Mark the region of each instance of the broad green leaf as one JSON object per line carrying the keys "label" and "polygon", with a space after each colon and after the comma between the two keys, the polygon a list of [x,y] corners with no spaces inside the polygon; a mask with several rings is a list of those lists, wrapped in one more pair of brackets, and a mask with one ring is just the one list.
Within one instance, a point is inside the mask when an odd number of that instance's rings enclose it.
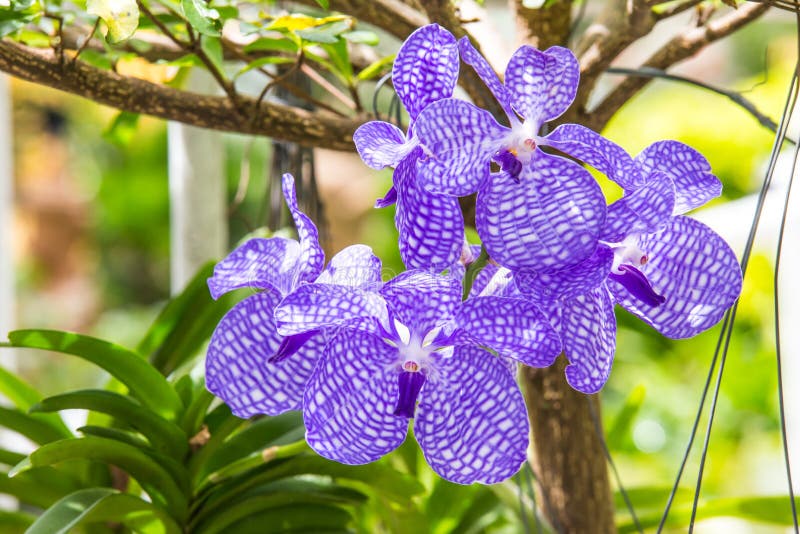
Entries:
{"label": "broad green leaf", "polygon": [[236,73],[235,77],[238,77],[245,73],[269,64],[292,64],[297,62],[297,58],[293,58],[278,56],[271,56],[269,57],[263,57],[250,62]]}
{"label": "broad green leaf", "polygon": [[145,532],[149,534],[178,534],[182,532],[178,525],[162,510],[152,504],[132,495],[122,493],[110,488],[90,488],[77,491],[65,497],[43,513],[28,530],[26,534],[65,534],[82,525],[98,522],[111,521],[129,526],[138,532]]}
{"label": "broad green leaf", "polygon": [[91,436],[68,439],[44,445],[32,453],[8,474],[14,476],[35,467],[48,466],[69,460],[84,459],[113,464],[126,471],[139,483],[155,504],[162,506],[168,510],[172,515],[180,520],[185,517],[187,510],[187,499],[169,472],[149,456],[135,447],[115,440]]}
{"label": "broad green leaf", "polygon": [[282,534],[288,532],[352,532],[347,527],[352,521],[351,515],[345,510],[338,507],[320,504],[311,505],[307,504],[289,505],[264,510],[252,514],[232,524],[226,532],[241,534]]}
{"label": "broad green leaf", "polygon": [[24,413],[16,409],[7,408],[0,406],[0,426],[20,434],[38,444],[43,444],[60,440],[64,438],[71,437],[69,431],[60,429],[53,426],[47,419],[43,419],[40,415]]}
{"label": "broad green leaf", "polygon": [[[346,16],[332,16],[317,18],[301,14],[290,14],[275,18],[265,29],[270,30],[294,32],[305,30],[315,27],[335,22],[339,22],[352,19]],[[349,23],[348,27],[353,25]]]}
{"label": "broad green leaf", "polygon": [[4,510],[0,510],[0,531],[4,534],[24,534],[36,518],[32,515],[22,512],[16,512]]}
{"label": "broad green leaf", "polygon": [[11,478],[4,473],[0,473],[0,494],[6,494],[14,497],[24,504],[46,509],[66,494],[78,488],[74,484],[70,484],[62,474],[51,468],[40,468],[22,473],[15,477]]}
{"label": "broad green leaf", "polygon": [[169,420],[175,420],[183,408],[181,401],[164,377],[138,354],[126,348],[95,338],[74,333],[49,330],[19,330],[8,333],[11,346],[42,349],[77,356],[101,367],[128,387],[132,394],[145,406]]}
{"label": "broad green leaf", "polygon": [[125,111],[120,111],[114,118],[102,134],[104,139],[118,146],[125,146],[129,144],[133,138],[136,132],[140,115],[137,113],[133,113]]}
{"label": "broad green leaf", "polygon": [[194,28],[200,33],[207,36],[216,37],[221,35],[221,28],[220,15],[218,11],[209,7],[205,0],[181,0],[181,6],[184,14],[193,28]]}
{"label": "broad green leaf", "polygon": [[[626,488],[627,494],[636,511],[653,510],[663,511],[672,488],[671,486],[644,486],[640,487]],[[617,512],[623,515],[629,514],[627,505],[621,492],[618,491],[614,493],[614,502]],[[687,488],[678,488],[674,503],[679,504],[685,502],[691,502],[693,492]]]}
{"label": "broad green leaf", "polygon": [[25,5],[23,6],[15,6],[16,9],[4,9],[0,10],[0,37],[4,37],[21,29],[38,18],[40,14],[40,9],[34,9],[35,6]]}
{"label": "broad green leaf", "polygon": [[105,24],[108,30],[106,38],[110,43],[117,43],[127,39],[136,31],[139,23],[139,11],[136,0],[87,0],[86,5],[86,10],[89,14],[101,18]]}
{"label": "broad green leaf", "polygon": [[82,409],[104,413],[133,428],[148,438],[154,449],[158,450],[178,459],[182,458],[188,450],[188,439],[185,433],[175,424],[154,413],[128,397],[114,392],[102,390],[79,390],[43,399],[40,403],[31,407],[31,411],[52,412],[69,409]]}
{"label": "broad green leaf", "polygon": [[204,380],[200,380],[196,387],[193,397],[185,412],[181,422],[182,429],[190,436],[194,436],[197,432],[201,430],[204,418],[209,407],[215,398],[213,394],[206,389]]}
{"label": "broad green leaf", "polygon": [[[30,407],[41,399],[41,395],[33,388],[18,377],[4,368],[0,367],[0,395],[4,396],[10,400],[12,404],[22,411],[27,411]],[[59,415],[47,415],[43,414],[39,419],[48,423],[56,429],[62,432],[65,438],[71,435],[68,429]]]}
{"label": "broad green leaf", "polygon": [[352,19],[345,19],[318,26],[300,30],[296,30],[294,33],[303,39],[310,42],[332,44],[338,41],[340,35],[351,30],[353,24]]}
{"label": "broad green leaf", "polygon": [[338,39],[332,44],[325,44],[321,45],[328,55],[335,68],[334,74],[337,74],[347,86],[352,84],[353,75],[352,66],[349,58],[349,54],[347,44],[344,40]]}
{"label": "broad green leaf", "polygon": [[26,455],[19,453],[3,449],[0,449],[0,464],[4,464],[10,466],[15,465],[24,459]]}
{"label": "broad green leaf", "polygon": [[273,38],[261,37],[250,43],[244,47],[244,51],[248,53],[259,51],[267,51],[286,52],[296,54],[298,50],[297,44],[291,40],[286,38],[278,39]]}
{"label": "broad green leaf", "polygon": [[136,433],[115,428],[91,425],[85,425],[76,430],[83,434],[116,440],[131,445],[140,449],[149,449],[150,443]]}
{"label": "broad green leaf", "polygon": [[329,8],[329,0],[315,0],[318,5],[323,9],[328,10]]}
{"label": "broad green leaf", "polygon": [[375,46],[379,44],[379,36],[375,32],[364,30],[357,30],[340,34],[346,40],[353,43],[364,44],[371,46]]}
{"label": "broad green leaf", "polygon": [[204,35],[201,39],[201,48],[214,65],[218,72],[224,73],[224,58],[221,40],[219,37]]}

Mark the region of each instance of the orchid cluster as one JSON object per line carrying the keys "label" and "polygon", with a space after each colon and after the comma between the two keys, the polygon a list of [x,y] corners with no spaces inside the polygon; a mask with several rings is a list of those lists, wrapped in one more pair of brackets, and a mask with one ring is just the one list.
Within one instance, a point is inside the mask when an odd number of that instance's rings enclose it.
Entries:
{"label": "orchid cluster", "polygon": [[[741,273],[734,253],[709,227],[683,215],[720,194],[721,186],[702,154],[676,141],[656,142],[633,159],[620,147],[581,125],[563,124],[544,136],[542,128],[569,109],[577,90],[580,69],[572,52],[557,46],[543,52],[525,45],[512,56],[502,82],[467,38],[457,40],[437,24],[414,31],[398,53],[392,72],[393,86],[411,121],[407,133],[384,121],[367,122],[353,136],[361,158],[372,168],[394,167],[392,188],[375,206],[395,205],[399,246],[407,271],[385,282],[381,276],[381,261],[363,244],[342,249],[325,267],[315,225],[298,208],[293,178],[285,174],[282,188],[298,232],[298,241],[277,237],[249,240],[220,262],[208,284],[213,297],[243,286],[258,289],[221,319],[207,352],[207,386],[241,417],[303,409],[307,443],[322,456],[348,464],[370,463],[398,447],[406,439],[409,423],[429,465],[442,477],[458,483],[495,483],[513,476],[524,462],[529,430],[524,402],[515,378],[517,364],[549,367],[562,352],[567,358],[566,379],[575,390],[596,394],[608,380],[615,349],[617,303],[669,338],[690,337],[716,324],[741,291]],[[454,96],[460,59],[477,71],[505,112],[508,124],[499,124],[490,113]],[[482,247],[467,243],[458,197],[476,194],[476,229],[490,260],[477,275],[463,300],[466,267],[478,257]],[[577,160],[594,168],[622,187],[624,196],[608,206],[595,178]]]}

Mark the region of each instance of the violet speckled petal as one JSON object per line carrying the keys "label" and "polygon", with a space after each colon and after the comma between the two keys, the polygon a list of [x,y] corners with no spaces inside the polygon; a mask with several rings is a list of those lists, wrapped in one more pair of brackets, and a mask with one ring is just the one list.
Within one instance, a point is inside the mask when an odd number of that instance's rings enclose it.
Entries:
{"label": "violet speckled petal", "polygon": [[354,331],[343,331],[331,339],[308,384],[304,398],[304,418],[307,442],[319,455],[346,464],[362,464],[374,461],[398,447],[405,439],[409,418],[392,415],[398,399],[398,349],[387,344],[380,338],[364,332]]}
{"label": "violet speckled petal", "polygon": [[511,96],[508,90],[499,79],[496,73],[484,57],[471,43],[468,37],[459,38],[458,45],[460,54],[463,61],[474,69],[477,74],[486,85],[507,115],[512,122],[519,120],[516,115],[511,106]]}
{"label": "violet speckled petal", "polygon": [[400,99],[413,121],[427,105],[438,100],[452,96],[459,70],[458,47],[454,36],[437,24],[430,24],[415,31],[408,37],[398,52],[392,71],[392,82]]}
{"label": "violet speckled petal", "polygon": [[512,273],[507,269],[501,267],[494,263],[487,263],[477,274],[473,281],[470,289],[469,298],[481,296],[503,296],[506,288],[511,283],[512,277]]}
{"label": "violet speckled petal", "polygon": [[394,167],[408,155],[416,145],[416,141],[407,141],[404,133],[394,125],[386,122],[378,121],[371,121],[360,126],[353,134],[353,139],[359,154],[366,165],[374,169],[379,170],[387,166]]}
{"label": "violet speckled petal", "polygon": [[568,109],[576,95],[580,75],[578,61],[569,49],[554,45],[543,52],[526,45],[519,48],[509,61],[505,75],[505,84],[511,95],[513,108],[526,120],[536,125],[535,131],[544,123],[560,116]]}
{"label": "violet speckled petal", "polygon": [[675,141],[661,141],[653,144],[646,148],[636,158],[636,162],[645,176],[656,171],[660,171],[666,174],[674,181],[676,197],[675,201],[674,214],[681,214],[698,207],[721,194],[722,184],[711,172],[711,168],[705,157],[694,149],[682,143]]}
{"label": "violet speckled petal", "polygon": [[423,387],[414,424],[415,436],[429,465],[443,478],[461,484],[481,483],[488,484],[497,483],[512,477],[525,462],[529,428],[524,402],[514,377],[501,359],[477,347],[458,347],[452,357],[436,359],[439,380],[429,379]]}
{"label": "violet speckled petal", "polygon": [[560,299],[570,299],[586,293],[600,286],[606,279],[612,267],[614,256],[612,249],[604,245],[598,245],[592,255],[579,264],[564,270],[547,273],[537,273],[531,270],[519,270],[514,273],[515,282],[520,291],[538,303]]}
{"label": "violet speckled petal", "polygon": [[313,221],[302,212],[298,206],[294,179],[291,174],[285,173],[282,178],[283,193],[288,207],[295,223],[299,239],[301,249],[297,264],[297,269],[294,280],[294,286],[306,282],[313,282],[320,274],[324,265],[324,253],[319,244],[318,231]]}
{"label": "violet speckled petal", "polygon": [[381,284],[381,276],[382,264],[380,259],[375,255],[370,247],[362,244],[357,244],[346,247],[336,254],[316,281],[317,284],[331,284],[377,290]]}
{"label": "violet speckled petal", "polygon": [[454,320],[455,326],[460,330],[459,341],[468,341],[473,344],[488,347],[500,354],[534,367],[547,367],[553,363],[562,350],[561,339],[538,308],[531,301],[519,299],[487,296],[471,298],[459,307]]}
{"label": "violet speckled petal", "polygon": [[301,409],[304,388],[324,347],[324,340],[322,334],[314,334],[294,355],[276,363],[268,363],[268,359],[276,352],[283,338],[277,333],[272,311],[281,298],[276,292],[256,294],[240,302],[225,315],[218,325],[212,337],[206,358],[206,383],[208,390],[226,402],[236,416],[244,418],[259,414],[277,415],[289,410]]}
{"label": "violet speckled petal", "polygon": [[740,268],[734,253],[721,237],[702,223],[684,216],[674,217],[665,229],[657,233],[639,236],[637,246],[648,255],[649,261],[638,269],[646,276],[655,291],[667,299],[657,308],[632,297],[618,282],[609,280],[608,285],[618,303],[669,338],[683,338],[690,337],[715,325],[740,294],[742,281]]}
{"label": "violet speckled petal", "polygon": [[604,223],[606,212],[605,200],[599,186],[587,170],[571,161],[536,150],[533,161],[521,173],[519,183],[504,173],[494,175],[487,188],[478,194],[476,214],[476,227],[491,258],[509,269],[529,268],[544,272],[560,270],[579,263],[593,253],[599,233]]}
{"label": "violet speckled petal", "polygon": [[300,246],[296,241],[280,237],[266,239],[254,238],[239,246],[215,266],[213,276],[207,280],[211,295],[215,299],[232,290],[247,287],[255,289],[274,289],[282,294],[288,293],[292,288],[293,278],[301,251]]}
{"label": "violet speckled petal", "polygon": [[417,158],[412,156],[403,161],[395,171],[394,178],[398,194],[395,222],[399,233],[399,245],[401,256],[406,267],[410,269],[430,269],[436,271],[444,270],[458,261],[461,255],[464,238],[464,226],[463,217],[457,197],[430,192],[422,189],[417,176]]}
{"label": "violet speckled petal", "polygon": [[420,179],[423,187],[431,191],[457,196],[465,196],[473,193],[481,188],[489,175],[491,157],[501,147],[509,129],[498,124],[488,112],[464,101],[453,99],[445,99],[433,103],[423,110],[415,124],[415,133],[419,139],[425,154],[420,160]]}
{"label": "violet speckled petal", "polygon": [[590,129],[576,124],[564,124],[559,126],[545,138],[544,144],[551,146],[595,168],[627,191],[637,189],[646,183],[645,178],[632,158],[623,148]]}
{"label": "violet speckled petal", "polygon": [[437,274],[419,270],[409,270],[399,275],[385,284],[380,292],[386,300],[389,310],[398,321],[407,327],[412,332],[424,337],[431,329],[442,324],[451,319],[462,296],[462,279],[453,276]]}
{"label": "violet speckled petal", "polygon": [[565,370],[567,381],[575,390],[588,394],[596,393],[603,387],[609,376],[614,356],[616,340],[616,322],[613,309],[614,303],[604,285],[585,294],[565,302],[562,308],[561,322],[563,331],[564,351],[570,363]]}
{"label": "violet speckled petal", "polygon": [[341,326],[356,320],[373,319],[383,324],[387,323],[388,319],[385,301],[378,293],[357,288],[330,284],[307,284],[300,287],[286,297],[274,311],[279,333],[283,335],[292,335],[313,330]]}
{"label": "violet speckled petal", "polygon": [[605,226],[601,235],[601,239],[610,242],[618,242],[623,240],[628,234],[648,233],[656,231],[666,224],[672,216],[675,200],[675,191],[673,181],[665,174],[661,172],[655,172],[650,175],[648,183],[619,199],[608,207]]}

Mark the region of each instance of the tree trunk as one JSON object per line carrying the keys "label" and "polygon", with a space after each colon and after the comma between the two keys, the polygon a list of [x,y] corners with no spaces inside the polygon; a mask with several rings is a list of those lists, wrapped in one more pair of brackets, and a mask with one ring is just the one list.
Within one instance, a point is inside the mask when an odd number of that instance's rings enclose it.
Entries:
{"label": "tree trunk", "polygon": [[564,374],[566,360],[563,356],[552,366],[545,369],[523,368],[522,381],[532,432],[532,454],[531,463],[538,481],[536,489],[539,506],[555,531],[563,534],[592,533],[602,534],[615,532],[613,497],[610,487],[605,453],[599,435],[602,431],[600,419],[600,404],[598,395],[589,396],[575,391],[567,384]]}

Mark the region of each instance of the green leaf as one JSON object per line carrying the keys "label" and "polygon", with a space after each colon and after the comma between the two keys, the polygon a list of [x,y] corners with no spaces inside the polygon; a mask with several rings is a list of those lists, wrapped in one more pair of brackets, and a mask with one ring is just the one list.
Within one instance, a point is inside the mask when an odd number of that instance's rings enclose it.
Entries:
{"label": "green leaf", "polygon": [[67,437],[71,437],[70,431],[56,428],[47,420],[38,415],[25,413],[15,409],[7,408],[0,406],[0,425],[8,429],[18,433],[38,444],[43,444],[60,440]]}
{"label": "green leaf", "polygon": [[36,518],[28,513],[20,512],[16,512],[4,510],[0,510],[0,532],[7,534],[24,534]]}
{"label": "green leaf", "polygon": [[208,7],[207,3],[203,0],[181,0],[181,6],[184,14],[193,28],[203,35],[214,37],[219,37],[221,28],[220,15],[217,10]]}
{"label": "green leaf", "polygon": [[136,31],[139,23],[139,11],[136,0],[87,0],[86,5],[86,9],[87,13],[101,18],[106,25],[108,32],[106,38],[109,43],[117,43],[127,39]]}
{"label": "green leaf", "polygon": [[329,0],[316,0],[316,3],[323,9],[328,10],[329,8]]}
{"label": "green leaf", "polygon": [[293,54],[296,54],[298,50],[297,44],[293,41],[287,38],[276,39],[274,38],[261,37],[250,43],[244,47],[244,52],[249,53],[259,51],[268,51],[285,52]]}
{"label": "green leaf", "polygon": [[333,73],[338,75],[346,85],[351,85],[353,77],[352,65],[349,58],[349,54],[346,42],[340,39],[331,44],[323,44],[322,47],[327,53],[335,69]]}
{"label": "green leaf", "polygon": [[[0,367],[0,393],[7,398],[20,410],[26,412],[30,407],[41,399],[41,396],[36,390],[12,373]],[[47,422],[55,429],[63,433],[63,437],[68,437],[72,434],[58,415],[42,415],[38,419]]]}
{"label": "green leaf", "polygon": [[235,77],[238,77],[245,73],[269,64],[292,64],[297,62],[296,58],[277,56],[272,56],[268,57],[262,57],[250,62],[236,73]]}
{"label": "green leaf", "polygon": [[389,70],[395,59],[396,55],[393,54],[380,59],[372,63],[363,69],[357,74],[356,78],[361,81],[369,80],[377,77],[383,74]]}
{"label": "green leaf", "polygon": [[114,428],[91,425],[85,425],[76,430],[83,434],[116,440],[133,446],[143,450],[150,448],[150,443],[139,435],[133,432]]}
{"label": "green leaf", "polygon": [[280,534],[288,532],[351,532],[346,526],[352,521],[351,515],[345,510],[338,507],[320,504],[312,505],[306,504],[290,505],[263,510],[252,514],[232,524],[226,532],[234,532],[238,534]]}
{"label": "green leaf", "polygon": [[646,392],[644,386],[638,384],[631,392],[628,396],[613,422],[609,427],[607,434],[608,446],[610,450],[619,449],[627,438],[631,437],[632,427],[634,422],[643,404]]}
{"label": "green leaf", "polygon": [[10,466],[15,465],[21,461],[26,457],[24,454],[18,453],[4,449],[0,449],[0,464],[4,464]]}
{"label": "green leaf", "polygon": [[17,330],[8,334],[11,345],[16,347],[37,348],[77,356],[101,367],[128,387],[132,394],[145,406],[169,420],[175,420],[183,408],[180,399],[163,376],[136,353],[123,347],[95,338],[74,333],[49,330]]}
{"label": "green leaf", "polygon": [[122,493],[110,488],[90,488],[77,491],[65,497],[43,513],[28,530],[26,534],[65,534],[82,525],[99,522],[108,522],[121,523],[130,527],[136,531],[151,534],[181,534],[181,529],[165,512],[152,504],[132,495]]}
{"label": "green leaf", "polygon": [[46,467],[35,469],[22,473],[15,477],[11,478],[4,473],[0,473],[0,494],[11,495],[23,503],[45,509],[67,494],[79,488],[78,483],[52,468]]}
{"label": "green leaf", "polygon": [[117,114],[103,133],[103,138],[117,146],[127,146],[131,141],[136,132],[140,115],[132,112],[122,111]]}
{"label": "green leaf", "polygon": [[101,390],[79,390],[47,398],[32,407],[30,411],[51,412],[69,409],[84,409],[107,414],[137,430],[147,438],[156,450],[163,452],[175,458],[183,458],[188,450],[188,438],[180,427],[142,406],[130,398],[114,392]]}
{"label": "green leaf", "polygon": [[331,44],[339,41],[339,36],[351,29],[353,24],[352,19],[345,19],[305,29],[297,30],[293,33],[307,41],[318,43],[324,43]]}
{"label": "green leaf", "polygon": [[344,21],[349,21],[347,25],[352,26],[352,20],[350,17],[339,15],[317,18],[301,14],[290,14],[274,18],[265,29],[292,33],[332,23]]}
{"label": "green leaf", "polygon": [[379,44],[379,36],[375,32],[364,30],[358,30],[340,34],[344,39],[352,43],[365,44],[371,46],[375,46]]}
{"label": "green leaf", "polygon": [[13,476],[36,467],[47,466],[70,460],[83,459],[113,464],[127,472],[139,483],[154,503],[165,508],[179,520],[185,518],[187,510],[187,499],[170,473],[149,456],[135,447],[115,440],[91,436],[67,439],[45,445],[36,450],[10,472],[8,476]]}
{"label": "green leaf", "polygon": [[220,73],[224,73],[224,58],[221,39],[217,37],[205,35],[201,38],[201,47],[216,68]]}

